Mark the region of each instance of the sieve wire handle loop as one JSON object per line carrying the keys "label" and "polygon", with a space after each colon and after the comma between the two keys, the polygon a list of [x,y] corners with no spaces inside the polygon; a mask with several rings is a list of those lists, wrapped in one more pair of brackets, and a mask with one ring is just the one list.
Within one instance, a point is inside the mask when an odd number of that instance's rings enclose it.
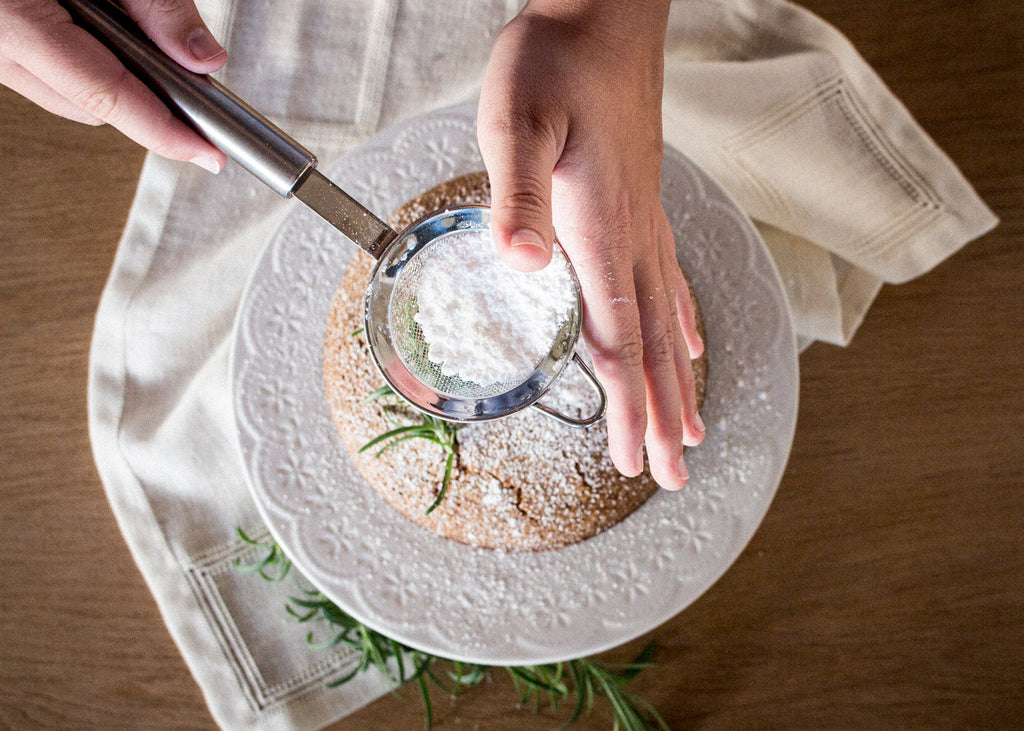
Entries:
{"label": "sieve wire handle loop", "polygon": [[547,416],[568,426],[576,428],[582,428],[590,426],[598,422],[604,417],[606,409],[606,392],[592,371],[578,354],[574,352],[573,357],[574,362],[594,388],[599,397],[599,403],[592,414],[583,418],[574,418],[540,402],[535,402],[531,406]]}

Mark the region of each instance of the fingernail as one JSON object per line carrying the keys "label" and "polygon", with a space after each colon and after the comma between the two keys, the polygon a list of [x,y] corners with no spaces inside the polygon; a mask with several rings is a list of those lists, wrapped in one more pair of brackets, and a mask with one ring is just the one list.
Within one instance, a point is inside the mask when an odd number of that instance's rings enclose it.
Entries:
{"label": "fingernail", "polygon": [[512,247],[527,246],[531,246],[543,249],[547,249],[543,238],[537,232],[527,229],[522,229],[513,234],[510,242]]}
{"label": "fingernail", "polygon": [[706,427],[701,416],[699,412],[695,412],[694,417],[694,424],[697,430],[702,433],[706,432]]}
{"label": "fingernail", "polygon": [[191,163],[215,175],[219,173],[221,169],[219,161],[212,156],[204,155],[200,155],[190,160]]}
{"label": "fingernail", "polygon": [[188,36],[187,45],[190,52],[197,60],[206,62],[226,52],[225,50],[208,30],[204,27],[198,27]]}
{"label": "fingernail", "polygon": [[683,482],[688,481],[689,473],[685,463],[684,456],[680,456],[677,466],[677,471],[679,476]]}

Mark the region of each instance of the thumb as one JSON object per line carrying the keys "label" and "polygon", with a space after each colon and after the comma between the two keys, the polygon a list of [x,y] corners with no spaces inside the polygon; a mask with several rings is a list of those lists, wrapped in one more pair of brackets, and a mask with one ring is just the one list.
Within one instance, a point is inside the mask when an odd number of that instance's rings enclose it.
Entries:
{"label": "thumb", "polygon": [[124,0],[124,8],[146,34],[166,53],[181,65],[196,73],[204,74],[213,72],[223,65],[227,57],[226,52],[207,27],[192,0],[164,0],[157,2],[142,0]]}
{"label": "thumb", "polygon": [[491,184],[491,229],[499,257],[511,268],[520,271],[537,271],[547,266],[552,256],[553,236],[551,199],[552,173],[559,149],[555,135],[546,133],[543,125],[532,122],[511,121],[486,112],[482,103],[478,118],[478,141]]}

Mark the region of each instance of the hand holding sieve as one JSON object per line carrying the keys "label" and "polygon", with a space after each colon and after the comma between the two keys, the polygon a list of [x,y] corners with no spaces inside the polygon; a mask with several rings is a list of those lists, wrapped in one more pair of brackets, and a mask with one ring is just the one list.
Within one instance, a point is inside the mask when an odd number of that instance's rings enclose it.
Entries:
{"label": "hand holding sieve", "polygon": [[[398,233],[316,170],[317,158],[213,78],[188,71],[164,54],[118,6],[106,0],[57,0],[68,10],[75,22],[107,46],[129,70],[161,98],[176,114],[231,158],[284,197],[296,196],[378,261],[367,288],[364,315],[373,358],[382,375],[396,391],[417,408],[446,420],[473,421],[501,418],[531,405],[552,417],[571,426],[589,426],[604,417],[605,391],[575,350],[580,330],[582,303],[578,281],[558,246],[553,260],[568,266],[575,293],[575,306],[548,351],[530,375],[521,381],[484,387],[463,381],[438,379],[418,348],[415,327],[409,323],[409,306],[415,307],[415,297],[409,298],[408,274],[417,270],[415,263],[429,247],[455,231],[490,231],[490,209],[479,206],[456,207],[428,215]],[[538,402],[570,360],[574,361],[599,395],[599,404],[591,415],[577,419]],[[403,304],[392,307],[395,296]]]}

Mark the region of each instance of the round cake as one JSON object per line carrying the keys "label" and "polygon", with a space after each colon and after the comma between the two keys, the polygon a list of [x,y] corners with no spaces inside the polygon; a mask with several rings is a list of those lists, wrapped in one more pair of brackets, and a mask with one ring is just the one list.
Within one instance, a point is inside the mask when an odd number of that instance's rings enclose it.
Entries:
{"label": "round cake", "polygon": [[[588,429],[573,429],[529,408],[500,420],[456,425],[428,418],[393,395],[375,368],[362,330],[363,298],[374,263],[370,257],[355,254],[334,297],[325,332],[323,363],[325,390],[334,424],[358,471],[380,496],[407,518],[445,538],[481,547],[503,550],[552,550],[590,538],[625,518],[659,489],[647,471],[627,479],[615,469],[608,454],[607,435],[602,422]],[[490,190],[485,172],[459,177],[430,190],[401,206],[387,221],[398,231],[430,212],[458,204],[489,204]],[[542,401],[566,413],[581,416],[593,412],[598,396],[571,362]],[[703,356],[693,362],[699,403],[703,401],[707,364]]]}

